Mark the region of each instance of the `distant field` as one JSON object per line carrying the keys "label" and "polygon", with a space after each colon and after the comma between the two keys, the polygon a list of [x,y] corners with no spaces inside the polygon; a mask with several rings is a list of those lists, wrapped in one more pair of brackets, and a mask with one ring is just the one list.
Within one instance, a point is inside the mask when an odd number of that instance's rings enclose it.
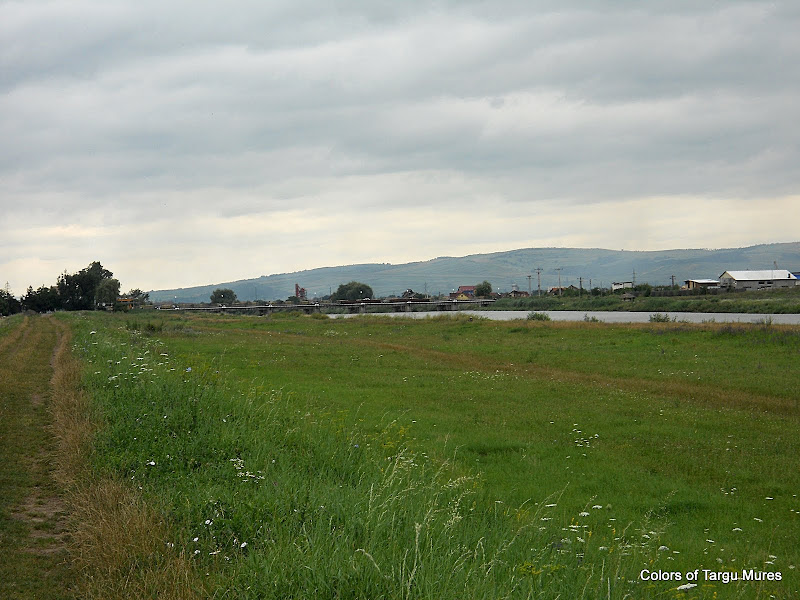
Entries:
{"label": "distant field", "polygon": [[[58,315],[75,329],[75,351],[86,366],[85,384],[100,423],[92,458],[95,472],[124,481],[162,516],[167,527],[162,552],[189,557],[202,595],[223,598],[558,598],[788,598],[799,594],[800,522],[800,393],[800,327],[661,324],[625,325],[487,321],[460,316],[411,321],[369,317],[341,320],[294,315],[259,317],[93,314]],[[742,574],[742,569],[781,574],[781,581],[703,581],[703,569]],[[642,581],[641,570],[685,573],[701,568],[699,586],[677,589],[688,581]]]}

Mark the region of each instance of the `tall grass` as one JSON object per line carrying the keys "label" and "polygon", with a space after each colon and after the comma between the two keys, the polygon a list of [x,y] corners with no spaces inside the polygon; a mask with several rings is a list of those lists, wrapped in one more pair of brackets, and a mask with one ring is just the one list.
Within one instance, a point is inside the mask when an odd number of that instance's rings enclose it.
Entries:
{"label": "tall grass", "polygon": [[166,548],[163,541],[166,536],[163,517],[144,502],[136,489],[113,471],[97,472],[91,461],[92,447],[98,426],[96,409],[82,389],[83,367],[70,352],[71,332],[59,323],[60,335],[52,360],[51,395],[52,431],[58,446],[55,464],[55,476],[66,493],[66,502],[69,510],[70,560],[79,577],[77,583],[78,596],[85,599],[162,598],[169,600],[188,600],[201,597],[198,593],[202,588],[191,570],[189,562],[179,553]]}

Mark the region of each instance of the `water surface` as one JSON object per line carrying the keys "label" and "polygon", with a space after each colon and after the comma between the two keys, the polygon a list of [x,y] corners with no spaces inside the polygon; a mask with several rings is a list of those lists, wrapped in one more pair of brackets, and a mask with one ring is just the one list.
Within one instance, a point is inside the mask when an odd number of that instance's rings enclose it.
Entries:
{"label": "water surface", "polygon": [[[714,322],[719,323],[762,323],[766,321],[776,324],[800,324],[800,314],[718,313],[673,312],[660,312],[679,322],[700,323]],[[594,318],[600,321],[610,323],[647,323],[655,312],[634,312],[586,311],[533,311],[547,314],[552,321],[581,321]],[[376,313],[385,316],[423,319],[430,316],[464,314],[483,317],[492,320],[499,320],[504,321],[518,319],[526,319],[530,311],[526,310],[518,311],[486,311],[464,310],[462,311],[445,311]],[[359,316],[355,314],[332,314],[331,317],[342,318]]]}

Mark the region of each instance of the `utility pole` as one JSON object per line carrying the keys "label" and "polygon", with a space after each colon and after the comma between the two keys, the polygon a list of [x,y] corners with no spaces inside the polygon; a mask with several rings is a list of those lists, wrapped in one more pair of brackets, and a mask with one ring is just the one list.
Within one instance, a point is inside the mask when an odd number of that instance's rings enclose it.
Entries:
{"label": "utility pole", "polygon": [[537,273],[537,296],[541,296],[541,273],[543,269],[541,267],[537,267],[535,270]]}
{"label": "utility pole", "polygon": [[529,297],[531,294],[531,283],[532,275],[528,274],[527,277],[529,285]]}
{"label": "utility pole", "polygon": [[579,279],[579,297],[583,296],[582,295],[582,276],[580,276]]}
{"label": "utility pole", "polygon": [[632,279],[632,283],[635,288],[636,285],[636,276],[635,269],[633,270]]}
{"label": "utility pole", "polygon": [[561,267],[554,269],[558,271],[558,282],[559,296],[561,296],[563,292],[561,285],[561,273],[562,267]]}
{"label": "utility pole", "polygon": [[671,275],[672,287],[674,288],[675,286],[675,274]]}

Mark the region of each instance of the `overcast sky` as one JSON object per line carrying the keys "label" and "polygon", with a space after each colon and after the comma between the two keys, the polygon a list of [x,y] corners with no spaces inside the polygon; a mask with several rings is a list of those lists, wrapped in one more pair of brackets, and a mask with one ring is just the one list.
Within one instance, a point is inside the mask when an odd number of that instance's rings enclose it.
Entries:
{"label": "overcast sky", "polygon": [[323,266],[368,262],[402,262],[528,247],[557,246],[644,250],[733,247],[800,240],[800,1],[490,1],[307,0],[202,1],[94,0],[0,2],[0,278],[18,295],[98,260],[119,278],[123,288],[156,289],[214,283]]}

